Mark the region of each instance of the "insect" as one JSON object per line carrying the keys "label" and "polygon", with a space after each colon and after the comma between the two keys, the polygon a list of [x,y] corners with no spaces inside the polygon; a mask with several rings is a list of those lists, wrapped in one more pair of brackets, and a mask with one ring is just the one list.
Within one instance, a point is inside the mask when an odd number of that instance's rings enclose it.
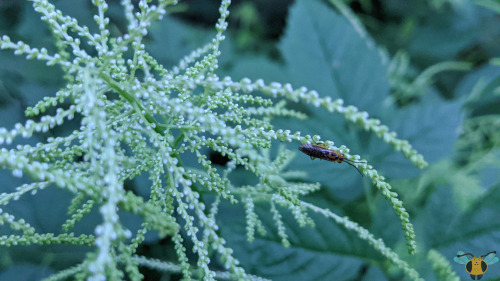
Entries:
{"label": "insect", "polygon": [[361,171],[353,163],[368,163],[364,161],[355,161],[344,158],[346,157],[341,152],[331,149],[326,148],[324,144],[319,145],[311,144],[302,144],[299,148],[300,151],[309,156],[314,160],[316,158],[323,160],[340,163],[345,162],[352,166],[362,175]]}
{"label": "insect", "polygon": [[[477,258],[470,253],[465,253],[462,251],[458,251],[456,257],[454,257],[454,261],[460,264],[465,264],[465,270],[469,273],[472,280],[481,280],[482,276],[487,270],[489,265],[499,262],[499,258],[495,256],[496,251],[490,252]],[[470,260],[467,256],[471,256]]]}

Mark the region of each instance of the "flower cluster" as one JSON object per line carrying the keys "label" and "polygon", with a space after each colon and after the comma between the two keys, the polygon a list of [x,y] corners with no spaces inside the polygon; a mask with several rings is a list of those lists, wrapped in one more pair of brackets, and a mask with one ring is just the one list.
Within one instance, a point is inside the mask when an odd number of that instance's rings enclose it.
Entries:
{"label": "flower cluster", "polygon": [[[0,39],[0,48],[13,50],[15,54],[60,66],[64,71],[67,85],[52,97],[47,97],[26,110],[26,116],[34,118],[11,129],[0,128],[0,145],[15,144],[18,137],[27,138],[50,130],[74,118],[80,120],[79,127],[68,135],[52,137],[34,146],[26,145],[0,149],[0,167],[10,169],[15,177],[29,176],[33,182],[18,187],[14,193],[0,193],[0,204],[5,205],[29,193],[56,187],[70,191],[74,197],[68,209],[69,217],[62,227],[64,234],[39,233],[25,221],[4,212],[0,217],[1,223],[23,234],[0,236],[0,243],[5,246],[34,244],[59,243],[95,246],[95,250],[81,264],[53,275],[49,280],[59,280],[70,277],[82,280],[120,280],[126,275],[132,280],[141,280],[139,265],[183,274],[185,280],[195,279],[212,280],[224,276],[239,280],[262,280],[245,272],[219,232],[216,218],[221,200],[242,204],[246,211],[248,241],[254,240],[255,230],[265,236],[266,230],[254,209],[257,203],[267,203],[284,247],[290,245],[279,206],[290,210],[300,226],[315,225],[307,210],[322,213],[349,229],[354,230],[415,280],[417,275],[381,242],[356,224],[301,200],[303,196],[319,190],[320,184],[293,181],[304,174],[299,171],[287,171],[287,166],[296,154],[281,147],[273,161],[268,150],[275,141],[305,143],[317,142],[320,138],[286,130],[274,130],[270,120],[277,116],[305,119],[306,115],[286,107],[285,100],[308,103],[345,116],[346,120],[373,133],[404,154],[416,167],[424,168],[427,164],[408,142],[400,139],[377,119],[373,119],[353,106],[344,106],[343,101],[320,97],[318,93],[304,88],[294,89],[288,84],[253,82],[246,78],[236,83],[229,77],[221,79],[214,73],[218,67],[219,45],[224,39],[230,0],[223,0],[219,10],[220,16],[216,26],[217,33],[212,42],[192,52],[170,69],[164,67],[146,51],[143,41],[152,22],[164,17],[167,6],[176,4],[175,0],[158,0],[155,6],[148,1],[139,1],[137,8],[128,0],[121,1],[128,24],[126,34],[112,38],[108,29],[109,19],[105,16],[108,5],[102,0],[91,1],[98,11],[94,18],[99,33],[93,34],[73,18],[65,15],[46,0],[33,0],[33,6],[53,32],[58,52],[52,56],[46,49],[33,48],[22,42],[13,43],[6,35]],[[415,253],[414,232],[407,213],[397,195],[372,166],[362,163],[355,163],[361,172],[372,180],[396,211],[405,230],[410,253]],[[169,236],[174,244],[178,263],[163,262],[136,255],[136,251],[150,230],[156,230],[162,237]],[[75,236],[71,229],[95,208],[103,219],[92,234]],[[124,189],[124,182],[144,173],[148,175],[151,185],[147,199]],[[228,176],[238,168],[243,168],[256,175],[260,181],[254,185],[234,186]],[[131,231],[122,224],[119,209],[138,215],[143,221],[140,229]],[[230,159],[224,167],[217,169],[206,155],[207,148]],[[334,148],[332,142],[327,142],[330,147],[343,153],[348,160],[360,160],[358,155],[350,155],[347,147]],[[210,267],[215,259],[227,272],[216,272]],[[57,108],[54,115],[45,114],[51,108]],[[214,194],[213,200],[203,197],[207,193]],[[196,165],[184,165],[188,158]],[[87,48],[93,48],[92,56]]]}
{"label": "flower cluster", "polygon": [[450,281],[456,281],[460,280],[456,273],[453,269],[447,258],[436,250],[432,249],[427,253],[427,260],[431,263],[432,267],[436,274],[441,280]]}

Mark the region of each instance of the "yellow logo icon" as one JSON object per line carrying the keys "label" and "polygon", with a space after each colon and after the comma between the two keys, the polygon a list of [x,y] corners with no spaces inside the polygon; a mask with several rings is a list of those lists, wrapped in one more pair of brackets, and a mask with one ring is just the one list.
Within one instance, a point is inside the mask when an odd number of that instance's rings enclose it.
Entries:
{"label": "yellow logo icon", "polygon": [[[496,251],[490,252],[477,258],[470,253],[465,253],[462,251],[458,251],[456,257],[454,257],[454,261],[460,264],[465,264],[465,270],[469,273],[472,280],[481,280],[482,276],[487,270],[489,265],[496,263],[500,260],[496,255]],[[470,256],[471,258],[467,257]]]}

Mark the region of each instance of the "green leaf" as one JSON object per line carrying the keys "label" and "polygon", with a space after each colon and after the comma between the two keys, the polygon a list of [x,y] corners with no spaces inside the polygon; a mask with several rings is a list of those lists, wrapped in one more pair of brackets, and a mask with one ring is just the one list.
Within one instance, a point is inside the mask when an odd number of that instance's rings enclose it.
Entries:
{"label": "green leaf", "polygon": [[[274,280],[351,280],[356,277],[364,261],[375,263],[382,259],[372,248],[355,234],[340,227],[330,220],[318,215],[311,214],[317,226],[313,228],[308,227],[300,228],[288,210],[278,208],[283,217],[291,245],[289,248],[284,248],[278,236],[275,223],[268,214],[268,207],[258,205],[256,209],[268,234],[264,237],[257,235],[255,240],[250,244],[246,239],[245,226],[241,223],[244,219],[227,218],[221,228],[223,235],[228,241],[229,246],[234,249],[235,254],[245,268],[250,269],[250,273]],[[222,213],[231,210],[221,210]]]}
{"label": "green leaf", "polygon": [[166,17],[165,19],[152,25],[149,33],[153,39],[146,47],[150,54],[166,67],[170,67],[177,64],[177,63],[182,57],[187,55],[192,51],[210,42],[213,33],[207,30],[186,24],[170,17]]}
{"label": "green leaf", "polygon": [[246,77],[254,81],[258,79],[263,79],[267,82],[275,81],[285,83],[288,81],[286,70],[283,66],[276,63],[264,56],[248,55],[241,55],[233,53],[229,54],[225,53],[221,56],[224,57],[224,61],[232,61],[234,65],[230,65],[221,72],[224,74],[230,74],[234,81],[238,81]]}
{"label": "green leaf", "polygon": [[45,267],[32,264],[26,264],[22,265],[15,265],[10,267],[6,270],[0,273],[0,280],[10,280],[23,281],[40,280],[49,276],[55,272],[51,269]]}
{"label": "green leaf", "polygon": [[492,10],[500,14],[500,3],[499,1],[491,0],[474,0],[473,3],[484,7]]}
{"label": "green leaf", "polygon": [[286,62],[290,78],[295,87],[304,86],[318,91],[320,95],[344,99],[345,103],[357,106],[360,110],[367,111],[373,114],[381,111],[381,101],[388,96],[389,86],[386,77],[387,61],[381,61],[382,55],[371,38],[362,38],[354,29],[347,20],[333,11],[331,7],[316,1],[298,1],[295,5],[291,8],[287,28],[280,44],[280,49]]}
{"label": "green leaf", "polygon": [[485,65],[465,77],[461,82],[457,88],[456,93],[457,96],[464,96],[468,115],[473,116],[478,116],[492,114],[499,114],[500,100],[500,77],[499,79],[500,72],[500,68],[492,65]]}
{"label": "green leaf", "polygon": [[[388,98],[389,86],[386,76],[387,64],[371,38],[363,38],[354,29],[347,20],[333,11],[331,7],[315,1],[298,1],[291,9],[285,35],[280,44],[280,49],[285,59],[290,82],[292,80],[295,87],[304,86],[316,90],[320,95],[344,99],[345,104],[357,106],[360,110],[364,110],[376,115],[383,110],[392,111],[390,104],[384,103],[384,99]],[[363,144],[356,134],[356,129],[352,130],[346,126],[355,127],[347,123],[343,117],[310,107],[305,107],[305,111],[312,117],[300,123],[296,122],[290,124],[285,121],[277,123],[282,128],[286,127],[294,131],[300,131],[304,134],[321,135],[323,140],[333,140],[337,146],[344,145],[352,149],[352,153],[365,155],[363,151]],[[306,155],[299,155],[292,168],[309,172],[312,181],[320,182],[333,188],[332,192],[344,200],[351,200],[360,195],[363,190],[359,188],[362,177],[351,167],[346,164],[339,164],[316,160],[312,161]]]}
{"label": "green leaf", "polygon": [[485,44],[484,38],[491,38],[496,31],[498,24],[495,18],[496,16],[494,12],[479,7],[475,5],[470,1],[464,1],[460,5],[456,5],[453,9],[449,9],[428,13],[425,21],[417,27],[411,39],[408,49],[412,56],[424,59],[423,63],[430,63],[437,58],[444,60],[452,59],[465,49],[470,47],[475,44]]}
{"label": "green leaf", "polygon": [[[428,93],[422,102],[407,108],[397,111],[389,118],[383,118],[392,120],[386,124],[392,129],[397,132],[399,137],[409,141],[420,154],[431,164],[451,154],[454,142],[458,139],[459,127],[463,119],[461,112],[462,102],[458,101],[454,102],[448,102]],[[372,147],[370,154],[374,156],[381,169],[388,172],[386,175],[397,178],[416,176],[419,172],[412,164],[399,153],[390,152],[380,146]]]}
{"label": "green leaf", "polygon": [[[441,187],[430,197],[425,209],[419,212],[416,225],[417,231],[421,235],[421,240],[425,243],[427,247],[439,249],[442,254],[452,260],[457,251],[461,250],[472,253],[477,256],[482,255],[490,251],[497,250],[500,246],[498,238],[500,234],[500,225],[497,218],[500,211],[500,207],[498,203],[500,199],[500,185],[498,184],[490,189],[484,195],[479,198],[464,212],[460,212],[452,200],[453,196],[450,189],[446,186]],[[487,272],[487,277],[500,277],[500,269],[492,265]],[[462,265],[452,264],[454,269],[464,278],[468,275],[464,270]]]}
{"label": "green leaf", "polygon": [[[423,97],[423,101],[415,106],[396,110],[391,102],[386,74],[388,66],[370,38],[362,38],[346,20],[332,11],[329,7],[313,1],[305,2],[300,1],[291,9],[289,24],[285,36],[280,45],[292,80],[296,82],[296,86],[305,85],[317,90],[322,95],[329,95],[333,98],[343,98],[346,102],[368,112],[373,116],[380,117],[382,121],[404,139],[408,139],[427,159],[433,162],[450,153],[453,141],[457,139],[457,129],[460,123],[460,104],[441,101],[429,94]],[[389,176],[398,178],[414,176],[419,172],[407,159],[372,134],[361,131],[346,123],[343,117],[310,107],[304,109],[313,117],[301,123],[286,124],[286,120],[278,123],[280,127],[284,127],[307,134],[320,134],[324,140],[333,140],[337,146],[346,145],[355,154],[360,154],[362,158],[367,158],[373,166]],[[361,194],[360,179],[352,167],[317,160],[312,162],[300,155],[293,168],[307,171],[314,176],[310,179],[334,188],[342,199],[352,199]]]}

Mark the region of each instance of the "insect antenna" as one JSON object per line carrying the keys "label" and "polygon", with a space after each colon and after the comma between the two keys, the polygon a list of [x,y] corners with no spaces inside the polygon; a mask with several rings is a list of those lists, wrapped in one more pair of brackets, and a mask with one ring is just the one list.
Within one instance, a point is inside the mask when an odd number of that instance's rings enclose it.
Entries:
{"label": "insect antenna", "polygon": [[369,162],[365,160],[361,161],[352,160],[348,159],[346,159],[343,161],[354,163],[361,163],[368,164]]}
{"label": "insect antenna", "polygon": [[457,257],[461,257],[464,256],[469,255],[473,257],[475,256],[470,253],[464,253],[466,254],[457,255]]}
{"label": "insect antenna", "polygon": [[481,256],[481,257],[485,257],[492,253],[496,254],[496,251],[492,251],[486,254]]}
{"label": "insect antenna", "polygon": [[350,165],[353,166],[363,177],[363,175],[359,169],[359,168],[354,165],[356,163],[360,163],[367,164],[370,162],[363,160],[365,161],[359,161],[347,159],[344,159],[344,163],[345,162]]}
{"label": "insect antenna", "polygon": [[351,160],[347,160],[343,161],[345,162],[353,167],[359,172],[362,177],[363,175],[361,172],[358,168],[359,167],[357,167],[352,163],[362,163],[360,162],[351,162]]}

